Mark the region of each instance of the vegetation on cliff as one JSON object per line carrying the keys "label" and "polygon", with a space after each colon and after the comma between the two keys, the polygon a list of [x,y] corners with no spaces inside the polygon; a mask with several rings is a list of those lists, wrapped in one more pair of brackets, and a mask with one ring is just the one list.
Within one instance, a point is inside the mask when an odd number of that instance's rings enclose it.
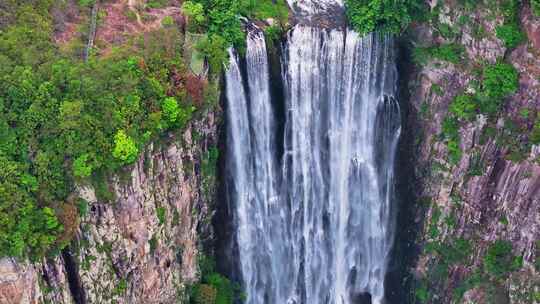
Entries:
{"label": "vegetation on cliff", "polygon": [[422,190],[417,191],[426,214],[420,238],[422,252],[416,265],[415,290],[410,301],[416,303],[535,303],[540,300],[537,275],[539,250],[530,247],[538,236],[531,233],[529,214],[538,210],[536,190],[540,160],[535,147],[540,141],[538,110],[538,48],[530,31],[539,23],[530,13],[529,6],[534,9],[534,1],[498,0],[464,1],[433,3],[427,20],[411,28],[406,37],[413,38],[412,57],[418,73],[410,87],[413,102],[418,102],[418,111],[423,129],[415,133],[415,146],[422,155],[424,168],[417,170]]}
{"label": "vegetation on cliff", "polygon": [[405,29],[414,19],[422,17],[422,13],[425,5],[422,0],[346,0],[346,10],[349,21],[358,33],[365,34],[377,30],[394,33],[399,33]]}
{"label": "vegetation on cliff", "polygon": [[76,182],[97,180],[102,184],[107,174],[135,161],[144,145],[169,130],[184,127],[191,117],[194,110],[202,107],[200,91],[189,91],[190,87],[202,87],[194,82],[202,81],[194,77],[186,77],[189,73],[184,62],[179,44],[181,33],[174,27],[166,27],[129,42],[103,56],[93,56],[85,63],[71,52],[60,48],[53,42],[54,24],[51,11],[58,3],[51,1],[38,1],[39,5],[30,1],[13,1],[0,7],[3,16],[0,34],[0,166],[0,255],[39,258],[51,248],[60,249],[70,240],[62,237],[73,223],[60,223],[55,215],[65,203],[70,204],[68,197],[73,190]]}
{"label": "vegetation on cliff", "polygon": [[240,18],[242,16],[249,18],[261,20],[272,18],[282,26],[286,24],[288,17],[288,8],[285,0],[232,0],[191,0],[183,3],[183,8],[185,12],[191,19],[191,23],[188,29],[193,32],[198,33],[205,33],[206,37],[199,43],[198,48],[210,61],[211,70],[218,73],[227,61],[227,48],[234,46],[238,50],[241,52],[245,49],[245,33],[242,28],[242,24]]}

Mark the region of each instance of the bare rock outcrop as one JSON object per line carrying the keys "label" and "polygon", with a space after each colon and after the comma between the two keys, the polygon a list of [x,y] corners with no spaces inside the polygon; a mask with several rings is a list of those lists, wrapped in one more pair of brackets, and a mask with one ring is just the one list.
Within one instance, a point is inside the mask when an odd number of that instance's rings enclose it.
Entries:
{"label": "bare rock outcrop", "polygon": [[75,241],[56,258],[46,259],[39,263],[29,264],[3,258],[0,263],[0,304],[53,303],[176,303],[184,298],[185,285],[198,280],[198,258],[201,253],[202,242],[213,237],[211,223],[212,209],[209,202],[214,199],[215,176],[205,176],[214,173],[201,172],[203,166],[216,166],[208,163],[208,151],[217,145],[217,111],[208,111],[179,134],[170,134],[159,143],[150,144],[136,163],[126,168],[119,174],[112,177],[102,185],[105,189],[96,190],[92,185],[80,185],[77,192],[81,204],[86,204],[87,213],[82,217]]}
{"label": "bare rock outcrop", "polygon": [[[416,196],[428,206],[418,208],[417,218],[422,228],[419,242],[424,249],[411,273],[422,284],[429,287],[429,303],[505,303],[522,304],[537,303],[540,286],[538,263],[540,251],[540,164],[536,147],[527,145],[530,131],[540,110],[540,46],[535,39],[539,18],[532,17],[526,6],[522,10],[520,23],[529,37],[527,42],[512,50],[507,50],[501,41],[495,37],[495,28],[503,22],[495,17],[487,18],[488,11],[480,7],[472,12],[462,12],[453,1],[442,5],[439,21],[456,30],[455,41],[464,46],[467,60],[456,64],[434,60],[423,66],[417,66],[409,82],[410,105],[412,112],[409,118],[408,127],[415,142],[412,154],[417,181]],[[474,94],[477,72],[484,65],[495,63],[502,60],[511,64],[520,72],[519,91],[507,99],[496,120],[480,114],[471,122],[461,121],[459,128],[461,159],[456,163],[449,162],[447,145],[441,135],[443,122],[449,115],[449,106],[457,95],[464,93]],[[516,259],[516,268],[497,281],[485,272],[485,258],[489,247],[498,239],[512,243],[512,254]],[[417,46],[449,42],[439,35],[431,35],[435,31],[424,24],[411,31]],[[471,247],[466,256],[450,260],[441,251],[453,250],[459,240],[467,240]],[[464,13],[470,23],[458,27],[457,22]],[[515,151],[519,144],[525,146],[518,158]],[[472,33],[479,28],[485,29],[483,36]],[[426,211],[425,218],[420,210]],[[429,281],[437,278],[437,282]]]}

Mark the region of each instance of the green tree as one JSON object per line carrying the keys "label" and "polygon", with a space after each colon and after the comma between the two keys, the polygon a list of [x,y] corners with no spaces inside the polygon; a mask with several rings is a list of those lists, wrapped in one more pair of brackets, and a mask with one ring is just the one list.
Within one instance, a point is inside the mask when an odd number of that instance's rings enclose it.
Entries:
{"label": "green tree", "polygon": [[346,6],[346,10],[349,21],[358,33],[365,34],[377,30],[381,30],[386,32],[399,33],[408,26],[413,19],[414,11],[420,11],[422,7],[422,2],[415,0],[345,0]]}
{"label": "green tree", "polygon": [[521,30],[517,23],[509,23],[511,24],[506,24],[496,27],[496,37],[503,41],[507,48],[514,48],[526,40],[526,36]]}
{"label": "green tree", "polygon": [[170,125],[174,125],[178,122],[180,111],[181,111],[179,105],[177,101],[174,97],[168,97],[163,101],[162,106],[162,110],[164,117],[166,120]]}
{"label": "green tree", "polygon": [[484,267],[486,268],[487,272],[498,278],[503,278],[507,276],[510,272],[521,268],[522,261],[521,257],[515,257],[512,253],[512,244],[508,241],[501,240],[497,240],[489,247],[486,254],[484,258]]}
{"label": "green tree", "polygon": [[465,94],[461,94],[456,96],[449,108],[450,112],[456,115],[460,119],[470,120],[475,117],[477,106],[474,100],[473,96]]}
{"label": "green tree", "polygon": [[204,14],[204,8],[202,4],[200,3],[195,3],[191,1],[185,1],[182,5],[182,10],[184,14],[197,24],[201,24],[205,22],[206,18]]}
{"label": "green tree", "polygon": [[488,97],[499,99],[504,98],[514,93],[518,90],[518,85],[519,75],[516,69],[510,64],[500,62],[493,65],[487,66],[484,71],[484,76],[483,85],[484,91]]}
{"label": "green tree", "polygon": [[57,219],[53,209],[47,207],[37,208],[35,198],[31,195],[36,189],[36,179],[23,172],[25,168],[20,164],[8,159],[0,153],[0,211],[2,215],[0,218],[0,256],[28,257],[37,258],[49,249],[56,239],[56,237],[62,228]]}
{"label": "green tree", "polygon": [[73,172],[74,176],[81,178],[84,178],[90,176],[93,170],[92,166],[89,162],[89,155],[87,154],[82,154],[82,155],[75,159],[74,163],[73,164]]}
{"label": "green tree", "polygon": [[136,145],[134,140],[126,134],[124,130],[119,130],[116,134],[114,140],[114,145],[113,156],[117,159],[122,161],[122,163],[127,164],[133,163],[137,159],[138,153],[138,149]]}

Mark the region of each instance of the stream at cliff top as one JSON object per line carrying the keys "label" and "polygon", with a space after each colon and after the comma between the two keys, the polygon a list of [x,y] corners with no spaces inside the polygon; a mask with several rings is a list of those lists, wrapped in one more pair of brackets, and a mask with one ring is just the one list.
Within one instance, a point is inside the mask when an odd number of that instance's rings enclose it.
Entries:
{"label": "stream at cliff top", "polygon": [[[259,29],[249,29],[244,69],[236,53],[230,50],[230,64],[226,72],[227,132],[226,186],[233,214],[238,265],[248,304],[342,304],[365,303],[384,303],[384,284],[394,235],[394,163],[401,122],[399,107],[395,97],[397,82],[393,37],[373,33],[362,38],[351,30],[331,30],[298,25],[289,32],[281,60],[285,101],[271,98],[269,65],[264,37]],[[284,103],[284,117],[277,117],[277,103]],[[284,121],[284,132],[278,132],[278,121]]]}

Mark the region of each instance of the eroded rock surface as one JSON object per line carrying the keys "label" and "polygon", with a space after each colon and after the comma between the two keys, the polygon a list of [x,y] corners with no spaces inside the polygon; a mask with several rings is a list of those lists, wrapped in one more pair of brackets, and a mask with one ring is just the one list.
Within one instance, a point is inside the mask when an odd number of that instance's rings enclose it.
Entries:
{"label": "eroded rock surface", "polygon": [[149,145],[136,163],[128,167],[120,174],[111,178],[108,183],[112,197],[109,201],[103,200],[90,185],[78,186],[79,197],[85,200],[88,207],[72,245],[56,258],[33,264],[25,264],[9,259],[3,259],[0,263],[0,304],[39,303],[46,301],[51,303],[78,303],[176,303],[182,299],[185,285],[198,280],[198,259],[204,238],[212,238],[210,202],[215,186],[209,179],[216,179],[201,172],[201,167],[207,165],[207,152],[217,144],[217,124],[215,111],[208,111],[181,133],[171,134],[161,142]]}
{"label": "eroded rock surface", "polygon": [[[494,34],[496,26],[502,24],[502,20],[486,17],[487,11],[479,9],[467,16],[470,20],[480,21],[475,26],[483,27],[488,35],[472,35],[472,26],[456,26],[461,13],[454,3],[444,3],[439,22],[445,23],[458,30],[456,34],[458,43],[464,46],[467,59],[457,64],[434,60],[421,67],[417,66],[409,84],[411,114],[409,118],[408,126],[414,145],[413,151],[417,181],[416,194],[427,207],[417,208],[428,212],[424,215],[419,211],[417,218],[423,230],[419,242],[424,249],[413,272],[419,282],[433,278],[434,272],[443,269],[440,255],[427,247],[440,244],[454,244],[457,239],[469,240],[471,245],[470,254],[458,262],[447,266],[446,271],[439,283],[429,283],[430,303],[450,303],[460,291],[464,293],[459,303],[537,303],[540,289],[540,274],[535,265],[539,255],[540,225],[540,166],[537,146],[529,147],[521,158],[517,158],[513,151],[516,145],[526,145],[537,114],[540,110],[540,49],[535,41],[538,19],[531,16],[527,6],[522,9],[521,22],[530,40],[513,50],[507,50]],[[519,91],[507,99],[495,122],[480,114],[472,122],[462,122],[459,129],[460,149],[463,153],[458,163],[454,164],[448,160],[448,148],[441,136],[443,121],[449,115],[448,108],[455,96],[464,92],[474,93],[472,82],[479,67],[502,60],[511,63],[520,73]],[[523,258],[523,265],[496,284],[470,281],[472,276],[485,270],[483,265],[487,250],[496,240],[509,241],[513,246],[512,255]],[[422,25],[411,31],[417,47],[449,42],[428,26]],[[511,134],[508,126],[516,126],[520,131]],[[503,138],[509,134],[512,138],[513,145]],[[490,277],[483,272],[482,281]]]}

